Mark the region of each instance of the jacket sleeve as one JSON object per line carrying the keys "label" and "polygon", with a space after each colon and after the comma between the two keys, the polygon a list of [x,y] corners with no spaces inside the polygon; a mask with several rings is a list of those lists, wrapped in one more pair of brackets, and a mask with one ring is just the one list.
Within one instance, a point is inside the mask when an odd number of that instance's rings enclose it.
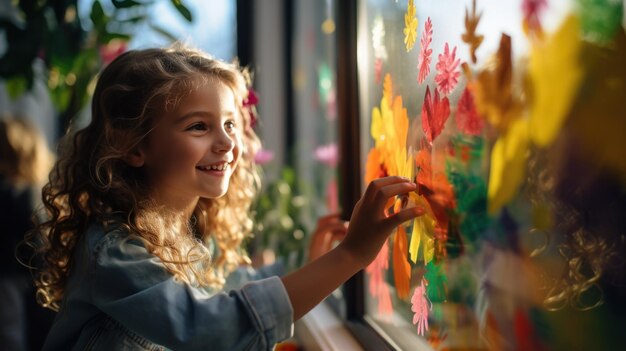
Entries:
{"label": "jacket sleeve", "polygon": [[123,238],[115,233],[110,233],[94,248],[93,263],[92,298],[97,307],[126,327],[153,342],[175,350],[204,350],[208,349],[231,350],[271,350],[275,343],[292,336],[293,311],[289,298],[281,280],[275,276],[248,283],[240,289],[225,293],[221,292],[210,296],[201,290],[176,281],[155,256],[150,254],[139,240]]}
{"label": "jacket sleeve", "polygon": [[277,261],[271,264],[255,269],[250,266],[243,266],[235,270],[227,277],[224,289],[226,291],[240,288],[249,282],[271,277],[272,276],[283,276],[285,273],[284,265],[281,259],[278,259]]}

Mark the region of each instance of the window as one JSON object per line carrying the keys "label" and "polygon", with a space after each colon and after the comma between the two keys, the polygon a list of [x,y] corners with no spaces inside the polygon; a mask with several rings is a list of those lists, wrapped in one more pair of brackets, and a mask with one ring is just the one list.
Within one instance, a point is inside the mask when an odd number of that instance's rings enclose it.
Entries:
{"label": "window", "polygon": [[[472,1],[441,0],[436,2],[361,0],[345,6],[346,13],[338,15],[356,28],[356,38],[351,38],[351,28],[346,28],[345,41],[356,40],[355,46],[344,51],[340,61],[350,57],[356,59],[353,77],[348,77],[358,91],[358,120],[342,131],[341,137],[357,132],[358,150],[351,150],[360,156],[360,168],[345,171],[353,178],[375,178],[387,174],[410,176],[418,181],[419,195],[412,203],[427,206],[430,216],[393,234],[375,262],[346,286],[350,293],[348,323],[364,345],[409,350],[438,348],[487,349],[494,346],[481,338],[486,330],[520,340],[518,323],[536,326],[541,323],[530,318],[546,318],[540,311],[541,302],[524,300],[530,298],[524,290],[535,287],[533,264],[528,266],[522,255],[542,246],[545,236],[535,235],[541,211],[522,196],[512,195],[494,211],[488,211],[489,161],[495,139],[485,128],[484,117],[478,118],[472,90],[468,89],[467,74],[475,74],[486,67],[500,49],[505,51],[509,43],[513,65],[530,54],[529,41],[523,30],[524,18],[519,4],[487,0],[477,1],[476,13],[472,13]],[[541,19],[544,30],[551,32],[559,26],[570,8],[565,1],[554,1]],[[484,36],[473,60],[469,44],[464,41],[466,11],[469,16],[482,14],[476,33]],[[543,258],[553,264],[559,253],[545,249]],[[511,77],[513,90],[522,85],[519,77]],[[398,150],[404,149],[406,139],[406,155],[399,155]],[[502,39],[501,33],[506,33],[511,40]],[[389,139],[402,140],[396,146]]]}

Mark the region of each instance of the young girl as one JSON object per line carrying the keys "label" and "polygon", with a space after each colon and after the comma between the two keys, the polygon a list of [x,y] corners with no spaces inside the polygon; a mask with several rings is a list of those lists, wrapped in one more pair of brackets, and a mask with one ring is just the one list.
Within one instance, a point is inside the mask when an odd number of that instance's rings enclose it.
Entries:
{"label": "young girl", "polygon": [[372,182],[355,208],[344,240],[336,247],[299,270],[280,278],[269,268],[247,276],[247,284],[231,290],[229,273],[249,260],[240,245],[252,228],[248,209],[258,187],[258,177],[252,160],[260,144],[251,126],[251,116],[244,103],[247,93],[245,74],[236,66],[217,61],[198,51],[179,46],[167,49],[151,49],[127,52],[108,65],[101,74],[94,93],[91,124],[65,140],[43,197],[49,220],[39,225],[29,240],[43,256],[45,266],[36,279],[41,304],[60,311],[43,350],[165,349],[186,350],[271,350],[275,343],[291,336],[293,321],[301,317],[351,276],[371,262],[394,227],[421,214],[417,208],[405,209],[391,216],[385,215],[384,208],[389,198],[415,190],[416,185],[404,178],[388,177]]}

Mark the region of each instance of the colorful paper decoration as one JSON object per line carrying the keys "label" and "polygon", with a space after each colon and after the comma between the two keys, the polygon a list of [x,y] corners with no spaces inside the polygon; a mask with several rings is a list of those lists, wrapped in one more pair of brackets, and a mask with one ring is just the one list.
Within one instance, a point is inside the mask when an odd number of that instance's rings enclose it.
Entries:
{"label": "colorful paper decoration", "polygon": [[424,30],[422,36],[420,40],[420,50],[418,58],[418,76],[417,80],[419,84],[422,84],[430,72],[430,67],[432,52],[430,45],[432,42],[432,37],[433,33],[432,24],[430,17],[429,16],[425,22]]}
{"label": "colorful paper decoration", "polygon": [[529,140],[528,131],[528,121],[525,119],[516,119],[511,125],[504,135],[498,139],[492,148],[488,190],[488,210],[490,214],[494,214],[513,198],[516,194],[523,180],[525,173],[526,158]]}
{"label": "colorful paper decoration", "polygon": [[406,48],[407,53],[412,49],[417,38],[417,33],[418,21],[416,17],[416,9],[413,0],[409,0],[406,13],[404,17],[405,27],[403,31],[404,35],[404,41]]}
{"label": "colorful paper decoration", "polygon": [[436,67],[438,73],[435,77],[435,81],[437,84],[439,90],[445,95],[447,95],[454,90],[458,82],[460,74],[459,70],[460,60],[456,58],[456,45],[450,53],[449,49],[449,45],[446,41],[444,48],[444,52],[438,55],[438,60]]}
{"label": "colorful paper decoration", "polygon": [[466,87],[463,92],[458,102],[455,116],[457,129],[464,134],[476,136],[480,135],[484,126],[484,121],[478,114],[472,93],[470,89]]}
{"label": "colorful paper decoration", "polygon": [[448,98],[444,96],[441,100],[437,89],[435,89],[434,100],[431,96],[429,87],[427,87],[422,108],[421,118],[422,120],[422,128],[428,142],[432,144],[436,138],[440,135],[450,114],[450,107]]}
{"label": "colorful paper decoration", "polygon": [[476,55],[476,50],[481,44],[485,37],[476,33],[476,29],[480,20],[482,13],[476,14],[476,0],[473,0],[472,5],[472,13],[470,14],[467,7],[465,13],[465,32],[462,36],[462,40],[469,45],[470,49],[471,61],[475,64],[477,60]]}
{"label": "colorful paper decoration", "polygon": [[537,42],[533,47],[529,65],[529,72],[532,83],[532,100],[530,124],[530,135],[534,143],[542,147],[548,146],[557,135],[577,95],[583,75],[582,67],[580,61],[580,54],[582,43],[579,37],[580,26],[576,17],[570,16],[564,22],[558,31],[545,42]]}
{"label": "colorful paper decoration", "polygon": [[428,299],[426,295],[426,288],[424,284],[424,280],[422,280],[419,286],[415,288],[411,301],[412,304],[411,309],[414,313],[413,322],[414,325],[417,325],[417,333],[423,336],[429,328],[428,323],[428,312],[432,309],[432,305]]}

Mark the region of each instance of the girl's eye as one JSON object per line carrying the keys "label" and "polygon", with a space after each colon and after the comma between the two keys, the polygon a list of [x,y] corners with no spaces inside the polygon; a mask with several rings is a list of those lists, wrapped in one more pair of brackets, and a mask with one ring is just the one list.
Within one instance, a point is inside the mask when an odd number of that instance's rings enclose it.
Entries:
{"label": "girl's eye", "polygon": [[227,121],[224,125],[227,131],[231,131],[235,129],[236,127],[236,125],[234,121]]}
{"label": "girl's eye", "polygon": [[204,123],[194,123],[194,124],[188,127],[187,130],[192,131],[203,131],[208,129]]}

